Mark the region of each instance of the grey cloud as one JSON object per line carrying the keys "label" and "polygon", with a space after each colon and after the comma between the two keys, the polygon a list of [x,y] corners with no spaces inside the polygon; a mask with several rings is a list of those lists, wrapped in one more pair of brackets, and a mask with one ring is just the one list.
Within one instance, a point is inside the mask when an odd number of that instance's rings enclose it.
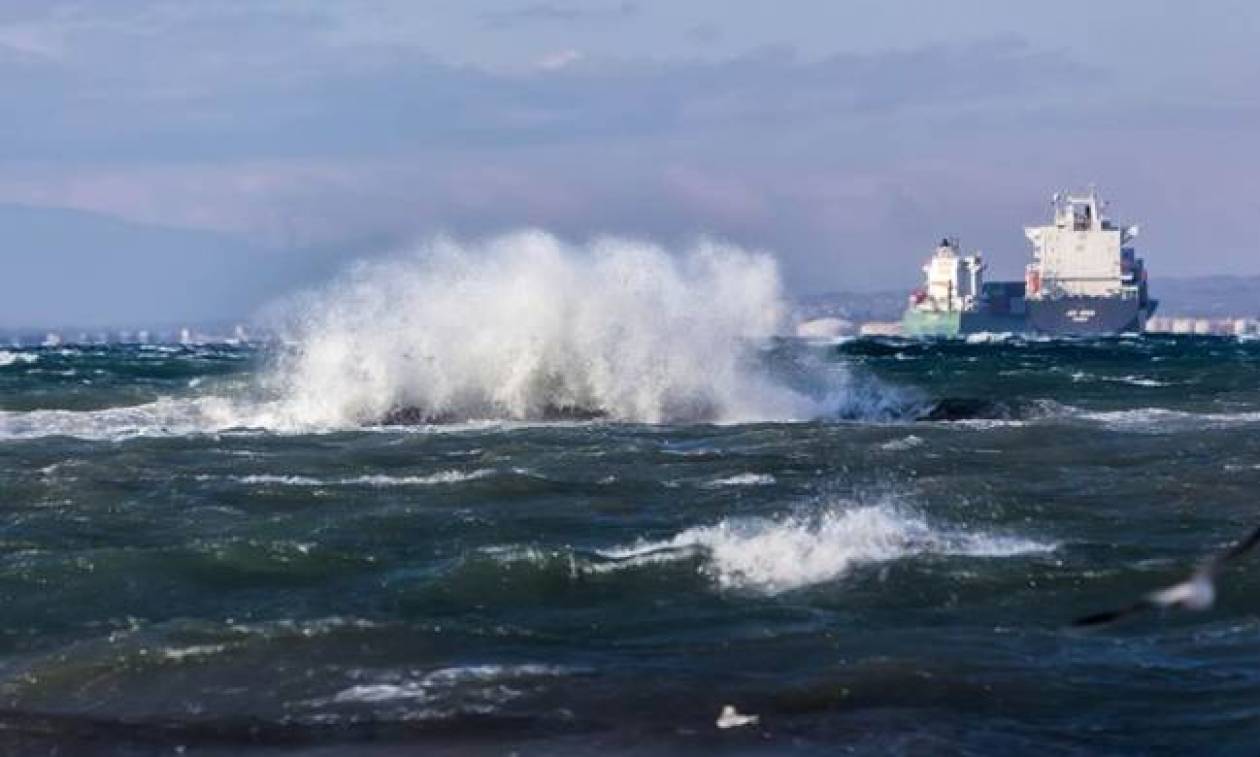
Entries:
{"label": "grey cloud", "polygon": [[863,56],[843,55],[812,62],[799,59],[788,49],[771,48],[721,62],[638,63],[601,61],[579,62],[559,72],[503,73],[442,64],[413,52],[383,65],[365,66],[353,59],[342,69],[325,60],[313,76],[301,65],[272,64],[273,76],[221,78],[203,73],[182,78],[156,75],[135,89],[122,86],[128,78],[95,69],[50,67],[36,72],[7,67],[0,72],[20,93],[23,109],[0,125],[0,158],[60,160],[186,160],[268,156],[369,155],[407,149],[458,147],[497,149],[509,146],[579,143],[595,139],[648,139],[664,136],[699,137],[715,130],[745,132],[788,121],[814,130],[812,124],[910,111],[948,118],[951,112],[1036,93],[1053,95],[1059,81],[1086,78],[1090,71],[1063,56],[1032,51],[1020,44],[985,42],[978,45]]}
{"label": "grey cloud", "polygon": [[[1147,222],[1160,273],[1250,260],[1251,178],[1260,168],[1255,142],[1260,110],[1254,91],[1222,99],[1180,91],[1132,91],[1115,71],[1009,36],[871,52],[806,57],[787,47],[763,48],[719,60],[585,58],[553,71],[505,70],[442,62],[413,45],[380,43],[378,30],[346,35],[346,19],[322,6],[295,14],[282,4],[254,16],[250,4],[145,6],[123,19],[89,15],[55,21],[69,43],[62,58],[0,55],[0,82],[12,107],[0,126],[0,201],[67,206],[152,222],[235,231],[291,246],[425,235],[440,230],[474,235],[520,225],[540,225],[576,238],[608,232],[680,240],[705,232],[778,252],[794,289],[911,286],[932,239],[948,232],[986,250],[1000,274],[1016,274],[1025,254],[1020,225],[1040,218],[1048,191],[1098,180],[1128,218]],[[595,18],[561,17],[576,5],[531,6],[540,17],[526,23],[571,29],[598,27]],[[1182,207],[1188,194],[1243,197],[1231,202]],[[1201,251],[1198,260],[1159,257],[1158,246]],[[1212,185],[1213,193],[1187,192],[1186,185]],[[588,12],[619,13],[622,6],[602,5]]]}

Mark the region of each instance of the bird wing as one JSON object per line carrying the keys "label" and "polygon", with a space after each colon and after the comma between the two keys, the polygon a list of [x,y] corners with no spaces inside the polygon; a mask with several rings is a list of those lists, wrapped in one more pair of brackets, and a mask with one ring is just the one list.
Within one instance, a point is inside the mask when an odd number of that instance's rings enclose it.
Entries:
{"label": "bird wing", "polygon": [[1131,615],[1153,609],[1179,605],[1195,609],[1205,609],[1212,604],[1214,592],[1212,581],[1215,574],[1227,563],[1248,553],[1260,545],[1260,527],[1256,527],[1243,539],[1225,551],[1206,560],[1188,580],[1150,593],[1137,602],[1120,609],[1095,613],[1075,619],[1071,625],[1075,627],[1087,627],[1114,623]]}
{"label": "bird wing", "polygon": [[1256,527],[1245,538],[1226,551],[1215,557],[1211,562],[1212,567],[1218,568],[1226,563],[1244,555],[1256,547],[1260,542],[1260,527]]}
{"label": "bird wing", "polygon": [[1072,621],[1072,627],[1087,627],[1111,624],[1130,616],[1153,609],[1159,605],[1144,597],[1142,600],[1123,608],[1099,612],[1080,617]]}

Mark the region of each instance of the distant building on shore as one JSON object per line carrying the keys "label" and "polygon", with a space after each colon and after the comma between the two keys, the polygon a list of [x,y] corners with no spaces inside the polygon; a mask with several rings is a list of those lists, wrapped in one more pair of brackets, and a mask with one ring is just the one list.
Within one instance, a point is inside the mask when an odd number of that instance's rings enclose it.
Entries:
{"label": "distant building on shore", "polygon": [[1147,322],[1146,331],[1152,333],[1247,336],[1260,334],[1260,320],[1252,318],[1207,318],[1162,316],[1152,318]]}

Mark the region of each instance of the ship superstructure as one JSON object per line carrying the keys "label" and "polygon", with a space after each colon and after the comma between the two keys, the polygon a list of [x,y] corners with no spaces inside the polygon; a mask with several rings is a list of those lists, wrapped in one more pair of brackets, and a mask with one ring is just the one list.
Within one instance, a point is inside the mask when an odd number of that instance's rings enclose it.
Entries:
{"label": "ship superstructure", "polygon": [[940,243],[931,259],[923,267],[926,278],[926,288],[920,291],[920,306],[933,310],[962,311],[974,309],[980,290],[985,267],[981,254],[964,256],[960,253],[958,239],[944,238]]}
{"label": "ship superstructure", "polygon": [[973,332],[1023,330],[1022,285],[1014,292],[1010,282],[985,282],[983,276],[987,267],[981,254],[963,255],[957,238],[946,238],[941,240],[932,257],[923,267],[926,279],[925,286],[913,292],[903,321],[903,329],[907,334],[916,336],[949,335]]}
{"label": "ship superstructure", "polygon": [[1087,194],[1056,193],[1052,199],[1053,219],[1049,225],[1025,227],[1025,235],[1033,245],[1033,260],[1026,268],[1026,285],[1030,324],[1036,331],[1054,334],[1069,333],[1090,334],[1141,331],[1157,304],[1148,298],[1145,263],[1137,257],[1132,244],[1138,233],[1138,226],[1122,228],[1105,215],[1106,206],[1092,188]]}
{"label": "ship superstructure", "polygon": [[1052,200],[1052,223],[1025,228],[1025,234],[1033,245],[1033,258],[1022,282],[983,282],[985,264],[980,254],[963,256],[955,239],[944,239],[924,268],[926,284],[912,294],[902,324],[906,334],[916,336],[987,332],[1035,333],[1053,335],[1088,335],[1141,331],[1158,304],[1148,297],[1146,269],[1131,245],[1139,232],[1136,226],[1121,228],[1106,216],[1106,205],[1092,188],[1085,194],[1056,193]]}

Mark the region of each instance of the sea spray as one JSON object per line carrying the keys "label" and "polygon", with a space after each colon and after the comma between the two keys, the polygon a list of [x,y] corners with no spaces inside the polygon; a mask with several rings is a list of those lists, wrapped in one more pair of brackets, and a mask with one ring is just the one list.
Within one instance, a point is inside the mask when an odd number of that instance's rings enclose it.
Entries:
{"label": "sea spray", "polygon": [[[361,262],[327,285],[283,300],[271,308],[269,322],[279,336],[259,373],[206,381],[198,375],[146,402],[93,409],[0,410],[0,439],[61,435],[106,440],[235,432],[296,434],[385,425],[451,429],[465,423],[506,423],[595,418],[617,422],[656,423],[797,421],[818,419],[895,420],[918,417],[918,398],[850,367],[818,346],[780,338],[785,310],[778,269],[772,256],[706,240],[678,254],[649,243],[607,238],[584,245],[567,244],[544,232],[525,231],[467,244],[440,237],[404,255]],[[163,360],[178,360],[177,350],[158,346]]]}
{"label": "sea spray", "polygon": [[755,347],[778,332],[784,311],[779,275],[772,257],[713,242],[702,242],[680,256],[648,243],[606,238],[584,246],[571,246],[544,232],[528,231],[470,244],[439,238],[407,256],[359,265],[329,287],[303,298],[291,322],[292,351],[279,363],[275,377],[285,399],[282,413],[301,424],[339,426],[390,421],[445,421],[481,418],[536,419],[560,415],[640,422],[784,420],[814,417],[818,409],[810,398],[770,379],[758,364]]}

